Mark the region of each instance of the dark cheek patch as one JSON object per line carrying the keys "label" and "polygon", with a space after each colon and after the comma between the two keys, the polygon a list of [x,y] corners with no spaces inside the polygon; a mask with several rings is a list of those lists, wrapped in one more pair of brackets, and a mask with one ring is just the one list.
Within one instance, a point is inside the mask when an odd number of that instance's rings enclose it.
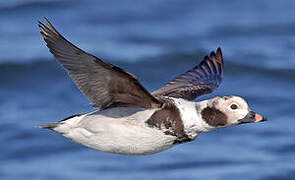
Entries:
{"label": "dark cheek patch", "polygon": [[207,108],[203,109],[201,113],[202,117],[208,125],[215,127],[221,126],[225,126],[227,123],[227,117],[224,113],[217,109],[213,107],[205,107]]}

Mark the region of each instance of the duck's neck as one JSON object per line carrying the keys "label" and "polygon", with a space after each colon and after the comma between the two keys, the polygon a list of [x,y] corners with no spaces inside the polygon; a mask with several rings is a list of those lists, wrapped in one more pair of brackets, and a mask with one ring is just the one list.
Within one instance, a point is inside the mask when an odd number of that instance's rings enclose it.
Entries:
{"label": "duck's neck", "polygon": [[214,128],[208,125],[203,119],[201,114],[201,110],[206,106],[207,106],[207,102],[203,101],[198,103],[178,98],[172,98],[176,106],[179,110],[181,118],[183,122],[184,128],[185,133],[192,139],[196,138],[197,135],[202,132],[207,132],[214,129]]}

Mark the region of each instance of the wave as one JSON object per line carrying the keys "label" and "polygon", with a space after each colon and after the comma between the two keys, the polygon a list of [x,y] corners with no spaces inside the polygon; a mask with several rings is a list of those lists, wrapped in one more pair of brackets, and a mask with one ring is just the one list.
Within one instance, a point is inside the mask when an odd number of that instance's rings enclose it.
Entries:
{"label": "wave", "polygon": [[47,8],[51,6],[55,6],[60,5],[65,3],[63,1],[55,0],[44,0],[40,1],[36,0],[11,0],[9,1],[1,1],[0,4],[0,10],[2,11],[6,10],[8,11],[24,9],[30,8],[34,8],[47,7]]}

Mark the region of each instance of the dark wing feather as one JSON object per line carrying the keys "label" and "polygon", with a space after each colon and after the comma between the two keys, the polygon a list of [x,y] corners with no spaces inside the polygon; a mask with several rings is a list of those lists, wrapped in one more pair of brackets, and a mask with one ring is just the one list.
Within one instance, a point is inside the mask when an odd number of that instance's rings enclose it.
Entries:
{"label": "dark wing feather", "polygon": [[45,20],[49,27],[39,22],[39,26],[41,29],[41,33],[50,51],[62,66],[66,69],[73,80],[79,88],[93,104],[93,106],[103,109],[115,106],[137,106],[147,108],[158,107],[159,103],[157,99],[150,94],[138,81],[132,74],[126,72],[120,68],[108,63],[106,63],[94,56],[85,52],[68,41],[53,27],[49,21],[45,17]]}
{"label": "dark wing feather", "polygon": [[168,96],[178,98],[183,98],[189,100],[193,100],[197,97],[205,94],[213,92],[220,84],[222,80],[223,70],[223,60],[222,53],[219,47],[216,52],[211,52],[210,56],[205,56],[204,60],[197,66],[183,74],[180,75],[158,90],[154,91],[152,94],[155,96]]}

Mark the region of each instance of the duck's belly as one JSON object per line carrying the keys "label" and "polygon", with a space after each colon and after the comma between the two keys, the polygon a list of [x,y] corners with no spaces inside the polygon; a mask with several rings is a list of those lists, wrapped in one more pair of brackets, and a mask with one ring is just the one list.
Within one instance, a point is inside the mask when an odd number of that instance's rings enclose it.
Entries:
{"label": "duck's belly", "polygon": [[111,113],[108,111],[101,111],[94,113],[88,114],[83,117],[69,119],[55,131],[63,132],[62,135],[76,142],[97,150],[112,153],[136,155],[153,154],[167,149],[173,146],[176,136],[165,135],[160,129],[148,127],[145,121],[153,114],[155,110],[148,110],[125,108],[112,109]]}
{"label": "duck's belly", "polygon": [[142,123],[134,123],[115,120],[111,123],[108,119],[109,123],[100,123],[91,128],[79,127],[75,128],[71,130],[66,134],[64,136],[73,140],[74,141],[94,149],[101,151],[112,153],[122,154],[139,155],[151,154],[163,151],[173,146],[173,143],[177,137],[166,135],[160,130],[154,129],[147,127]]}

